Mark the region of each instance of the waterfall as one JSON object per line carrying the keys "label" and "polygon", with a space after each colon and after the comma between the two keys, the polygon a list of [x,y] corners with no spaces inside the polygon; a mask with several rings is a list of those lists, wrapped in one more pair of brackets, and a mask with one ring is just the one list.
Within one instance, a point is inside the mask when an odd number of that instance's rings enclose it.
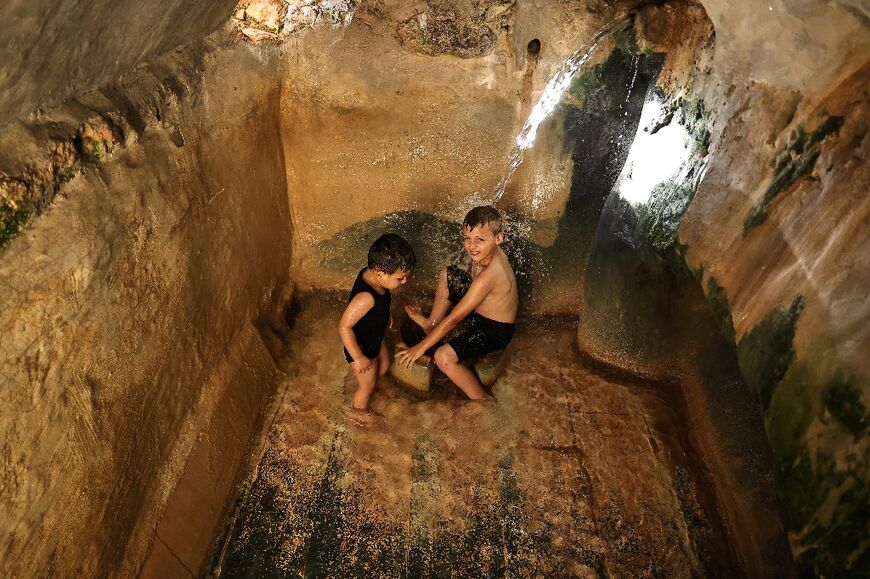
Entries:
{"label": "waterfall", "polygon": [[569,87],[576,74],[586,63],[596,51],[604,37],[616,30],[622,28],[631,22],[633,15],[629,14],[613,20],[602,27],[595,35],[592,42],[588,47],[579,49],[565,62],[548,82],[541,96],[533,108],[523,127],[515,139],[514,146],[509,156],[508,167],[503,177],[497,185],[492,203],[496,203],[503,197],[507,185],[510,179],[523,160],[525,150],[530,148],[534,143],[539,125],[553,112],[561,100],[563,94]]}

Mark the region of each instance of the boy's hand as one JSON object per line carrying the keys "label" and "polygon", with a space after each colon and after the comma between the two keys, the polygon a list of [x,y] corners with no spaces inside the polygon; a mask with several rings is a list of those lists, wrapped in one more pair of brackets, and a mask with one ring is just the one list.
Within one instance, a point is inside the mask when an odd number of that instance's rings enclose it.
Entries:
{"label": "boy's hand", "polygon": [[410,369],[413,365],[415,361],[423,355],[424,350],[418,346],[401,351],[396,354],[396,362],[403,366]]}
{"label": "boy's hand", "polygon": [[359,374],[365,374],[373,368],[373,364],[371,359],[367,358],[363,358],[359,360],[355,360],[352,364],[355,371]]}

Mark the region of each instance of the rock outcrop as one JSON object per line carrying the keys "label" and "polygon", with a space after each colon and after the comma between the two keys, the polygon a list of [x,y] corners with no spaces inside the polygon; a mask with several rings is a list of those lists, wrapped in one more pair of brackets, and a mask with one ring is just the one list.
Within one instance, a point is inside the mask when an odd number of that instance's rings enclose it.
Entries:
{"label": "rock outcrop", "polygon": [[[761,11],[755,5],[713,2],[702,3],[714,24],[715,46],[712,60],[664,31],[682,30],[693,5],[673,3],[643,11],[638,18],[641,48],[668,53],[658,84],[674,103],[696,108],[686,128],[705,131],[703,178],[685,188],[685,201],[676,206],[669,188],[657,189],[639,215],[657,207],[668,210],[676,237],[660,258],[677,258],[701,284],[723,336],[735,350],[740,371],[761,409],[776,466],[777,493],[785,511],[793,555],[800,573],[850,577],[866,564],[865,523],[868,504],[867,424],[870,419],[870,367],[864,354],[870,345],[866,324],[870,311],[864,295],[870,276],[868,264],[867,141],[870,38],[866,13],[852,5],[773,2]],[[604,355],[629,365],[643,359],[627,338]],[[678,331],[644,335],[638,324],[619,319],[627,337],[643,337],[643,344],[654,345]],[[662,303],[647,308],[622,302],[627,312],[667,312]],[[641,228],[641,236],[654,246],[658,244],[655,232]],[[581,340],[591,347],[600,346],[593,332]]]}
{"label": "rock outcrop", "polygon": [[67,576],[137,576],[151,550],[154,577],[202,569],[252,441],[266,415],[264,409],[279,374],[267,345],[273,327],[280,329],[287,296],[291,232],[278,124],[277,78],[267,73],[275,68],[248,48],[215,50],[229,45],[217,38],[154,62],[132,74],[32,119],[8,125],[0,137],[0,162],[4,191],[17,194],[23,205],[40,209],[0,253],[0,400],[0,513],[0,575],[8,577]]}
{"label": "rock outcrop", "polygon": [[0,18],[4,23],[4,29],[0,35],[0,52],[4,57],[0,69],[0,91],[4,96],[0,105],[0,127],[46,105],[58,104],[85,91],[103,86],[151,58],[164,54],[187,43],[201,39],[221,26],[230,14],[237,0],[223,0],[191,2],[180,0],[163,0],[145,3],[128,0],[100,0],[84,3],[43,0],[5,2],[0,9]]}

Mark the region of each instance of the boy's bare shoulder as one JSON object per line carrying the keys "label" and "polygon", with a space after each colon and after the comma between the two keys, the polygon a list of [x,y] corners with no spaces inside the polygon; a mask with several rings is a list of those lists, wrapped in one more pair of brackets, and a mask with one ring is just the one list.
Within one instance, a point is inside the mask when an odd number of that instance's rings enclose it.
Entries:
{"label": "boy's bare shoulder", "polygon": [[500,275],[504,276],[509,280],[513,278],[514,274],[513,269],[506,255],[502,252],[500,252],[499,259],[494,261],[493,265],[497,265],[497,267],[493,273],[496,275]]}
{"label": "boy's bare shoulder", "polygon": [[492,289],[499,287],[505,284],[510,284],[514,276],[513,271],[507,259],[503,258],[501,259],[496,259],[477,276],[479,280]]}

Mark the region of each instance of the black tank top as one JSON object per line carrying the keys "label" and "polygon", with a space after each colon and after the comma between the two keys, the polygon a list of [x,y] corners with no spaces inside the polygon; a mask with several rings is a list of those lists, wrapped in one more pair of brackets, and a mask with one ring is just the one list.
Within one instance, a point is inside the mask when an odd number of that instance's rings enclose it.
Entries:
{"label": "black tank top", "polygon": [[[391,303],[391,295],[388,289],[381,295],[364,280],[363,273],[367,270],[363,268],[357,276],[349,297],[349,302],[358,294],[362,292],[369,292],[374,297],[374,305],[353,327],[354,334],[364,354],[369,358],[376,358],[380,350],[381,343],[389,322]],[[349,355],[345,348],[345,355]]]}

